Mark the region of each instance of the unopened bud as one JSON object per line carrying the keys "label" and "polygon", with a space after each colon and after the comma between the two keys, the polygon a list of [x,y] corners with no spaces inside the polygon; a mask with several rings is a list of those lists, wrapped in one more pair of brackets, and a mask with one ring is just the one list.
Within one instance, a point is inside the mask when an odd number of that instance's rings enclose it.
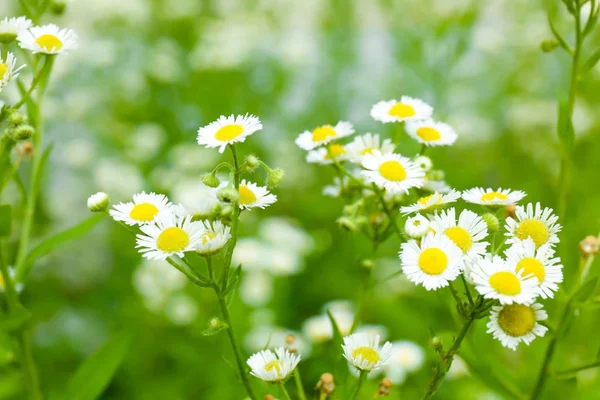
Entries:
{"label": "unopened bud", "polygon": [[267,394],[266,396],[265,394],[264,400],[275,400],[275,397],[273,395],[269,394]]}
{"label": "unopened bud", "polygon": [[419,156],[414,159],[414,163],[420,167],[426,172],[430,171],[433,165],[432,161],[429,157],[423,156]]}
{"label": "unopened bud", "polygon": [[505,210],[506,212],[506,217],[516,218],[516,206],[513,204],[506,206]]}
{"label": "unopened bud", "polygon": [[344,229],[350,232],[356,232],[358,228],[356,223],[355,220],[349,217],[341,217],[337,219],[337,223]]}
{"label": "unopened bud", "polygon": [[228,217],[232,215],[234,210],[234,208],[230,205],[226,205],[220,209],[220,213],[221,217]]}
{"label": "unopened bud", "polygon": [[34,128],[31,126],[27,124],[22,124],[13,129],[13,137],[15,141],[27,140],[28,139],[32,137],[35,132]]}
{"label": "unopened bud", "polygon": [[260,164],[260,160],[257,156],[253,155],[250,155],[246,157],[245,162],[250,168],[256,169]]}
{"label": "unopened bud", "polygon": [[298,350],[297,346],[296,345],[296,339],[295,335],[291,334],[288,334],[285,339],[286,347],[288,351],[292,353],[296,353]]}
{"label": "unopened bud", "polygon": [[431,345],[434,349],[439,350],[442,348],[442,342],[440,337],[436,336],[434,336],[431,340]]}
{"label": "unopened bud", "polygon": [[32,142],[30,141],[25,141],[18,145],[17,149],[17,153],[23,158],[29,158],[33,155],[34,151],[34,146]]}
{"label": "unopened bud", "polygon": [[390,394],[391,388],[393,384],[391,380],[388,378],[383,378],[378,387],[378,395],[381,396],[387,396]]}
{"label": "unopened bud", "polygon": [[209,187],[214,188],[218,187],[220,185],[220,181],[216,176],[214,173],[209,173],[202,176],[202,181],[205,185]]}
{"label": "unopened bud", "polygon": [[225,203],[231,203],[235,202],[239,199],[239,195],[238,191],[231,187],[226,187],[217,191],[217,198],[221,201]]}
{"label": "unopened bud", "polygon": [[579,244],[579,250],[583,257],[587,258],[588,256],[592,256],[596,255],[599,251],[600,246],[600,242],[597,237],[592,236],[588,236],[582,240]]}
{"label": "unopened bud", "polygon": [[285,174],[285,172],[281,169],[274,169],[269,172],[268,180],[267,181],[267,185],[270,187],[275,187],[279,185],[283,179]]}
{"label": "unopened bud", "polygon": [[483,221],[487,224],[488,230],[491,232],[496,232],[498,231],[500,227],[500,223],[498,219],[494,214],[490,213],[487,213],[482,216]]}
{"label": "unopened bud", "polygon": [[13,111],[9,113],[8,118],[9,123],[10,123],[16,126],[24,123],[27,121],[27,117],[19,112],[17,111]]}
{"label": "unopened bud", "polygon": [[330,373],[326,373],[322,374],[319,381],[316,386],[316,389],[320,391],[321,394],[328,395],[332,393],[335,389],[334,376]]}
{"label": "unopened bud", "polygon": [[406,222],[404,227],[404,231],[406,235],[413,239],[419,239],[424,236],[429,232],[430,228],[430,221],[426,218],[420,214],[416,214],[415,216],[408,218]]}
{"label": "unopened bud", "polygon": [[559,46],[559,42],[553,39],[543,40],[540,46],[542,51],[547,53],[552,52],[555,48]]}
{"label": "unopened bud", "polygon": [[55,15],[63,15],[66,9],[66,2],[64,1],[60,1],[56,0],[52,2],[50,6],[50,12],[54,14]]}
{"label": "unopened bud", "polygon": [[209,327],[212,329],[216,329],[220,328],[224,325],[222,321],[217,317],[213,317],[209,322]]}
{"label": "unopened bud", "polygon": [[361,266],[366,269],[371,269],[373,268],[375,264],[373,260],[371,259],[362,259],[360,263]]}
{"label": "unopened bud", "polygon": [[109,198],[107,194],[103,192],[99,192],[90,196],[87,201],[87,206],[90,211],[95,212],[100,212],[104,211],[108,208],[109,202]]}

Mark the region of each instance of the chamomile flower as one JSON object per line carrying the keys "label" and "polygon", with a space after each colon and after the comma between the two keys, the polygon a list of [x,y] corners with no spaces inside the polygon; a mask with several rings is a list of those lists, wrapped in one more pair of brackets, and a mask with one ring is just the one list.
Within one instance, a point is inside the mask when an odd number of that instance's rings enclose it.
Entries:
{"label": "chamomile flower", "polygon": [[315,163],[324,165],[333,164],[335,159],[336,162],[343,161],[347,159],[349,154],[347,150],[344,146],[340,144],[334,143],[335,144],[330,144],[325,147],[321,147],[314,150],[308,152],[306,159],[307,162],[311,163]]}
{"label": "chamomile flower", "polygon": [[277,201],[277,196],[269,192],[267,188],[258,186],[254,183],[243,180],[242,181],[239,186],[239,207],[242,209],[249,209],[257,207],[263,209]]}
{"label": "chamomile flower", "polygon": [[421,120],[430,118],[433,112],[433,108],[429,105],[419,99],[413,98],[403,95],[399,101],[394,99],[387,101],[381,101],[375,104],[371,109],[370,114],[372,118],[383,123],[400,122],[410,120]]}
{"label": "chamomile flower", "polygon": [[531,304],[538,295],[536,288],[538,284],[537,278],[533,277],[524,277],[522,271],[515,271],[514,268],[499,256],[488,257],[480,258],[471,265],[471,279],[473,280],[476,290],[487,299],[497,299],[502,304]]}
{"label": "chamomile flower", "polygon": [[352,135],[354,132],[354,128],[351,123],[344,121],[339,121],[335,126],[329,125],[323,125],[316,128],[312,131],[305,131],[298,136],[295,142],[299,147],[305,150],[311,150],[335,140]]}
{"label": "chamomile flower", "polygon": [[223,153],[227,145],[238,142],[244,142],[247,137],[257,131],[261,130],[263,127],[258,117],[248,114],[235,116],[233,115],[227,116],[222,115],[218,119],[203,127],[199,128],[197,138],[197,144],[205,146],[209,148],[219,148],[219,152]]}
{"label": "chamomile flower", "polygon": [[468,256],[471,257],[484,254],[489,243],[482,241],[488,234],[487,225],[479,215],[469,210],[462,211],[457,221],[455,216],[456,212],[454,208],[450,208],[449,210],[443,211],[432,219],[432,227],[435,231],[448,237]]}
{"label": "chamomile flower", "polygon": [[370,133],[367,133],[362,135],[355,137],[353,141],[346,146],[346,148],[349,154],[349,157],[352,162],[360,164],[366,154],[371,154],[373,150],[377,150],[383,154],[394,152],[395,146],[390,139],[381,140],[379,135]]}
{"label": "chamomile flower", "polygon": [[202,239],[203,235],[206,231],[202,223],[192,221],[192,216],[183,216],[169,210],[159,213],[157,217],[153,223],[140,226],[142,233],[137,235],[136,243],[140,253],[147,259],[159,260],[163,260],[173,255],[182,256],[185,252],[194,251],[202,244]]}
{"label": "chamomile flower", "polygon": [[443,207],[448,204],[456,201],[460,197],[460,193],[456,190],[452,190],[446,194],[442,194],[438,192],[434,192],[433,194],[426,196],[422,197],[415,203],[409,206],[401,207],[400,211],[404,214],[406,214],[421,212],[427,212],[435,210]]}
{"label": "chamomile flower", "polygon": [[357,333],[344,337],[342,347],[344,351],[344,357],[357,369],[363,371],[369,371],[380,368],[381,366],[385,365],[391,355],[391,342],[386,342],[381,348],[379,345],[380,339],[379,335],[371,336],[364,333]]}
{"label": "chamomile flower", "polygon": [[0,90],[10,82],[18,77],[19,73],[18,72],[25,66],[16,67],[16,59],[12,53],[8,52],[5,59],[0,58]]}
{"label": "chamomile flower", "polygon": [[420,214],[416,214],[416,215],[407,219],[405,225],[404,230],[407,235],[413,239],[418,239],[424,236],[430,231],[430,221],[426,218]]}
{"label": "chamomile flower", "polygon": [[557,234],[561,229],[561,225],[557,223],[558,219],[551,208],[546,208],[542,209],[540,203],[536,203],[535,208],[531,202],[525,207],[521,206],[517,206],[515,211],[516,219],[509,217],[506,220],[506,227],[508,239],[506,241],[507,245],[531,238],[537,247],[547,244],[553,245],[559,242]]}
{"label": "chamomile flower", "polygon": [[422,285],[427,290],[435,290],[449,285],[449,282],[455,280],[461,273],[463,266],[463,256],[462,252],[447,236],[438,234],[429,233],[424,237],[420,243],[415,240],[411,240],[403,244],[399,255],[402,266],[402,270],[409,280],[418,285]]}
{"label": "chamomile flower", "polygon": [[77,48],[77,44],[78,36],[73,30],[65,28],[61,29],[56,25],[50,24],[37,27],[39,26],[32,27],[27,30],[20,32],[17,39],[21,48],[31,51],[34,54],[39,53],[51,55],[58,54],[65,54],[69,51]]}
{"label": "chamomile flower", "polygon": [[211,221],[203,221],[204,231],[201,235],[201,237],[197,244],[196,251],[197,252],[202,255],[209,255],[218,252],[227,242],[231,238],[230,227],[225,225],[219,221],[209,222]]}
{"label": "chamomile flower", "polygon": [[373,183],[377,186],[384,189],[390,194],[396,194],[404,192],[408,192],[410,188],[422,186],[425,173],[422,169],[414,164],[407,158],[394,153],[383,154],[375,149],[371,154],[365,155],[363,159],[362,164],[365,169],[362,173],[368,183]]}
{"label": "chamomile flower", "polygon": [[512,265],[515,271],[522,271],[524,277],[535,276],[538,281],[538,285],[537,289],[540,295],[543,299],[554,296],[553,293],[559,289],[557,284],[563,282],[563,277],[562,266],[560,262],[560,258],[555,257],[555,252],[549,244],[543,245],[536,249],[533,239],[529,238],[521,242],[513,244],[505,253],[508,263]]}
{"label": "chamomile flower", "polygon": [[443,146],[452,145],[458,137],[454,129],[449,124],[428,119],[426,120],[419,120],[407,121],[406,126],[406,130],[409,135],[420,143],[421,143],[427,146]]}
{"label": "chamomile flower", "polygon": [[260,379],[267,382],[280,382],[286,379],[295,369],[301,358],[300,354],[294,354],[280,346],[274,351],[267,349],[254,354],[246,361],[251,369],[251,374]]}
{"label": "chamomile flower", "polygon": [[114,220],[123,222],[129,225],[141,225],[151,223],[160,212],[172,206],[171,204],[166,196],[161,194],[143,192],[138,194],[133,194],[133,202],[115,204],[110,212],[110,214]]}
{"label": "chamomile flower", "polygon": [[491,188],[484,189],[478,187],[466,190],[462,194],[463,200],[470,203],[483,205],[486,206],[505,206],[517,203],[526,196],[525,192],[516,190],[498,188],[496,191]]}
{"label": "chamomile flower", "polygon": [[0,21],[0,42],[10,43],[16,39],[19,34],[29,29],[32,25],[32,21],[24,16],[19,17],[5,18]]}
{"label": "chamomile flower", "polygon": [[528,345],[537,337],[543,337],[549,329],[538,322],[547,319],[547,314],[539,303],[535,303],[531,305],[513,304],[495,306],[491,309],[489,322],[487,323],[488,333],[492,333],[493,337],[501,342],[503,346],[515,350],[518,345],[522,342]]}

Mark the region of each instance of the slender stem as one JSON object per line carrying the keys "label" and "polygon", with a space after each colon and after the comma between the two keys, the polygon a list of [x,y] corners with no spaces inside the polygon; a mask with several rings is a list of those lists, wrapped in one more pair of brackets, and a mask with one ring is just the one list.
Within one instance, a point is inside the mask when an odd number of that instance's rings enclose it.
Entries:
{"label": "slender stem", "polygon": [[291,398],[285,386],[284,382],[279,382],[279,386],[282,394],[283,394],[285,400],[291,400]]}
{"label": "slender stem", "polygon": [[584,370],[599,367],[600,365],[600,361],[596,361],[591,363],[586,364],[576,367],[568,369],[556,371],[554,371],[554,374],[559,375],[566,375],[578,372]]}
{"label": "slender stem", "polygon": [[15,310],[18,304],[18,296],[12,279],[10,276],[7,266],[4,261],[3,249],[2,248],[2,243],[0,243],[0,271],[3,279],[6,292],[7,304],[9,313]]}
{"label": "slender stem", "polygon": [[471,293],[466,280],[463,273],[462,275],[461,273],[460,277],[464,287],[466,295],[471,306],[474,306],[475,304],[472,297]]}
{"label": "slender stem", "polygon": [[297,389],[297,393],[300,400],[307,400],[307,399],[304,388],[302,384],[300,373],[298,368],[295,368],[293,373],[294,375],[295,382]]}
{"label": "slender stem", "polygon": [[396,223],[396,221],[391,211],[386,204],[384,196],[381,190],[374,184],[373,185],[373,189],[378,196],[381,203],[384,211],[387,215],[390,220],[390,223],[395,232],[401,240],[404,240],[404,237],[402,233]]}
{"label": "slender stem", "polygon": [[361,369],[358,381],[353,394],[351,398],[352,400],[357,399],[360,391],[363,385],[366,380],[368,373],[368,371],[362,371]]}
{"label": "slender stem", "polygon": [[465,315],[465,311],[463,305],[463,303],[458,293],[452,284],[452,282],[448,282],[448,286],[451,293],[453,297],[457,304],[458,309],[461,315],[463,316]]}
{"label": "slender stem", "polygon": [[[223,291],[226,288],[234,249],[236,245],[237,239],[240,210],[238,200],[233,205],[234,209],[233,213],[231,231],[231,238],[229,241],[229,245],[226,252],[221,279],[221,287]],[[239,163],[234,143],[230,144],[229,148],[231,152],[234,166],[233,173],[234,187],[239,193],[240,176]]]}
{"label": "slender stem", "polygon": [[11,107],[16,110],[18,109],[28,100],[32,93],[41,81],[44,76],[46,75],[47,69],[51,66],[54,56],[45,56],[44,64],[38,71],[34,77],[32,81],[31,85],[27,92],[23,95],[22,99]]}

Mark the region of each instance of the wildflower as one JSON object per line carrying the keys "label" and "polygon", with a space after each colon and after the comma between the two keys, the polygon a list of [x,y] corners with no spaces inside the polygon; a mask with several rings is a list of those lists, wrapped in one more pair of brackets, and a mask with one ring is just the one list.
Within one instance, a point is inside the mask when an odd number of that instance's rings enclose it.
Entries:
{"label": "wildflower", "polygon": [[531,238],[537,247],[547,244],[553,245],[559,242],[557,234],[561,229],[561,225],[557,223],[558,219],[551,208],[546,208],[542,209],[539,203],[535,204],[535,210],[533,204],[529,203],[526,207],[521,206],[517,206],[515,210],[515,218],[509,217],[506,220],[506,227],[508,239],[506,241],[507,245]]}
{"label": "wildflower", "polygon": [[415,216],[408,218],[405,224],[404,231],[410,238],[414,239],[418,239],[422,237],[429,232],[430,228],[430,224],[429,220],[420,214],[416,214]]}
{"label": "wildflower", "polygon": [[223,153],[227,145],[238,142],[244,142],[247,137],[257,131],[261,130],[263,127],[258,117],[248,114],[244,115],[231,115],[227,117],[223,115],[213,122],[203,127],[199,128],[197,138],[197,144],[205,146],[209,148],[219,147],[219,152]]}
{"label": "wildflower", "polygon": [[404,382],[407,374],[419,370],[423,365],[425,358],[424,350],[418,345],[410,341],[397,341],[392,342],[391,355],[389,361],[383,368],[385,375],[397,384]]}
{"label": "wildflower", "polygon": [[508,206],[514,204],[523,199],[527,195],[522,191],[498,188],[496,191],[491,188],[484,189],[478,187],[467,190],[465,190],[462,195],[463,200],[470,203],[483,205],[486,206]]}
{"label": "wildflower", "polygon": [[590,256],[593,256],[597,254],[600,248],[600,243],[599,239],[595,237],[590,235],[585,238],[579,244],[579,249],[583,257],[586,258]]}
{"label": "wildflower", "polygon": [[92,195],[88,198],[87,202],[87,206],[90,211],[94,212],[98,212],[105,211],[109,204],[109,198],[107,194],[103,192],[99,192]]}
{"label": "wildflower", "polygon": [[455,201],[460,198],[460,193],[457,191],[452,189],[446,194],[442,194],[438,192],[434,192],[433,194],[422,197],[415,203],[409,206],[401,207],[400,211],[404,214],[416,213],[417,212],[432,211],[440,208],[446,205]]}
{"label": "wildflower", "polygon": [[7,44],[14,41],[18,35],[27,30],[32,26],[32,21],[22,15],[21,17],[15,17],[9,18],[7,17],[0,21],[0,41]]}
{"label": "wildflower", "polygon": [[17,39],[21,48],[31,51],[33,54],[40,53],[49,55],[60,54],[65,54],[69,51],[77,48],[77,44],[78,36],[73,30],[65,28],[61,29],[56,25],[51,24],[37,27],[31,27],[30,29],[20,32]]}
{"label": "wildflower", "polygon": [[495,306],[491,309],[489,321],[486,326],[488,328],[487,332],[492,333],[493,337],[501,342],[503,346],[515,350],[518,345],[522,342],[528,345],[537,337],[543,337],[549,329],[538,322],[547,319],[547,314],[539,303],[535,303],[531,305],[515,304]]}
{"label": "wildflower", "polygon": [[381,101],[372,106],[370,113],[371,117],[378,121],[385,123],[400,122],[410,120],[421,120],[430,118],[433,112],[433,108],[429,105],[419,99],[413,98],[406,96],[402,96],[400,100]]}
{"label": "wildflower", "polygon": [[432,227],[435,231],[445,235],[451,239],[467,256],[472,257],[484,254],[489,243],[481,241],[488,235],[487,225],[479,215],[469,210],[463,210],[460,215],[457,221],[455,216],[456,212],[454,208],[444,211],[432,219]]}
{"label": "wildflower", "polygon": [[258,378],[268,382],[280,382],[286,379],[293,371],[295,369],[301,358],[300,354],[293,354],[281,347],[274,350],[276,351],[264,350],[254,354],[248,359],[247,363],[251,369],[251,374]]}
{"label": "wildflower", "polygon": [[15,79],[19,76],[19,71],[25,66],[16,67],[16,59],[13,53],[8,52],[5,59],[0,58],[0,91],[10,82]]}
{"label": "wildflower", "polygon": [[249,209],[257,207],[263,209],[277,201],[277,196],[269,192],[267,188],[258,186],[254,183],[243,180],[242,181],[239,186],[239,207],[242,209]]}
{"label": "wildflower", "polygon": [[427,146],[437,146],[452,145],[458,137],[454,129],[449,125],[442,122],[437,122],[430,119],[426,120],[417,120],[407,121],[406,126],[406,130],[409,135],[420,143],[421,143]]}
{"label": "wildflower", "polygon": [[462,252],[446,235],[435,235],[429,232],[419,244],[415,239],[402,244],[402,249],[399,255],[402,265],[403,272],[409,280],[418,285],[422,285],[426,290],[435,290],[446,286],[460,275],[463,267],[463,261]]}
{"label": "wildflower", "polygon": [[378,335],[372,336],[362,333],[358,333],[344,337],[342,347],[344,351],[344,357],[357,369],[363,371],[369,371],[377,369],[386,364],[391,354],[391,343],[387,342],[381,347],[379,346],[380,338]]}
{"label": "wildflower", "polygon": [[197,243],[195,251],[202,255],[210,255],[215,253],[223,247],[231,237],[229,226],[225,226],[222,222],[218,221],[211,222],[209,221],[203,221],[202,224],[204,225],[205,231],[202,233],[201,238]]}
{"label": "wildflower", "polygon": [[420,187],[423,183],[424,171],[419,167],[414,164],[407,158],[395,153],[383,154],[377,150],[371,154],[365,155],[362,164],[365,169],[362,173],[368,183],[373,183],[377,186],[384,189],[390,194],[397,194],[402,192],[406,192],[413,187]]}
{"label": "wildflower", "polygon": [[320,376],[320,379],[316,386],[316,389],[321,393],[319,394],[327,396],[331,394],[332,394],[335,389],[334,376],[330,373],[325,373]]}
{"label": "wildflower", "polygon": [[418,156],[412,161],[419,166],[426,172],[430,171],[433,166],[432,160],[428,157],[424,156]]}
{"label": "wildflower", "polygon": [[285,175],[285,171],[284,170],[279,168],[277,168],[267,171],[268,173],[267,185],[269,188],[273,188],[279,185],[282,181]]}
{"label": "wildflower", "polygon": [[441,193],[448,193],[453,189],[442,179],[433,179],[427,176],[424,178],[424,182],[421,189],[432,193],[436,192]]}
{"label": "wildflower", "polygon": [[152,259],[163,260],[173,255],[182,256],[185,252],[196,251],[201,243],[205,232],[205,228],[201,222],[193,222],[191,216],[183,216],[169,210],[159,214],[153,223],[140,226],[142,233],[137,235],[137,246],[145,258]]}
{"label": "wildflower", "polygon": [[141,225],[150,223],[154,221],[159,212],[171,207],[171,204],[166,196],[161,194],[141,192],[133,195],[133,202],[115,204],[110,213],[114,220],[123,222],[129,225]]}
{"label": "wildflower", "polygon": [[298,136],[295,142],[299,147],[305,150],[312,150],[318,147],[329,143],[335,140],[352,135],[354,132],[354,128],[351,123],[344,121],[339,121],[335,126],[329,125],[323,125],[316,128],[312,131],[305,131]]}
{"label": "wildflower", "polygon": [[349,155],[350,160],[355,163],[361,164],[363,159],[366,154],[371,154],[373,150],[377,150],[383,154],[392,153],[396,147],[390,139],[384,139],[382,142],[379,135],[370,133],[367,133],[360,136],[355,137],[353,141],[346,146],[346,149]]}
{"label": "wildflower", "polygon": [[12,134],[15,141],[18,141],[30,139],[35,133],[35,130],[31,125],[27,124],[21,124],[12,130]]}
{"label": "wildflower", "polygon": [[347,149],[341,144],[333,143],[335,144],[330,144],[325,147],[321,147],[311,151],[307,153],[306,161],[310,163],[315,163],[324,165],[333,164],[334,162],[347,160],[349,156]]}
{"label": "wildflower", "polygon": [[202,176],[202,183],[208,187],[213,188],[218,188],[221,183],[219,179],[215,174],[216,173],[212,172],[206,174]]}

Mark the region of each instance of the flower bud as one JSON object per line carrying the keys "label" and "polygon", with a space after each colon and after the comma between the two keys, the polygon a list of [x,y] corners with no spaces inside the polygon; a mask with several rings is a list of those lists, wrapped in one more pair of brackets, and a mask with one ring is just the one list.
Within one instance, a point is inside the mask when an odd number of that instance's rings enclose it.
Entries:
{"label": "flower bud", "polygon": [[381,396],[388,396],[390,393],[392,385],[392,381],[388,378],[383,378],[378,387],[378,395]]}
{"label": "flower bud", "polygon": [[426,235],[429,230],[430,226],[430,221],[422,215],[418,214],[413,217],[407,219],[404,227],[404,231],[406,235],[413,239],[418,239]]}
{"label": "flower bud", "polygon": [[434,336],[431,340],[431,345],[436,351],[440,351],[442,348],[442,342],[440,337],[436,336]]}
{"label": "flower bud", "polygon": [[90,211],[95,212],[101,212],[105,211],[108,207],[109,203],[109,198],[107,194],[103,192],[99,192],[90,196],[87,201],[87,206]]}
{"label": "flower bud", "polygon": [[19,112],[17,111],[13,111],[8,114],[8,122],[16,126],[24,123],[27,121],[27,117]]}
{"label": "flower bud", "polygon": [[513,204],[506,206],[506,217],[516,218],[516,206]]}
{"label": "flower bud", "polygon": [[225,205],[225,206],[221,208],[219,214],[222,218],[226,218],[232,216],[233,214],[234,209],[233,208],[231,205]]}
{"label": "flower bud", "polygon": [[29,158],[33,156],[34,152],[34,146],[32,142],[30,141],[25,141],[18,145],[17,149],[17,153],[23,158]]}
{"label": "flower bud", "polygon": [[268,180],[267,181],[267,185],[272,188],[277,186],[280,184],[284,177],[285,172],[281,169],[274,169],[269,172]]}
{"label": "flower bud", "polygon": [[361,266],[366,269],[371,269],[373,268],[375,264],[373,260],[371,259],[362,259],[360,263]]}
{"label": "flower bud", "polygon": [[34,128],[31,126],[27,124],[22,124],[13,129],[13,137],[15,141],[27,140],[28,139],[32,137],[35,132]]}
{"label": "flower bud", "polygon": [[53,0],[50,6],[50,12],[55,15],[63,15],[66,9],[66,2],[64,1],[59,1],[55,0],[54,2]]}
{"label": "flower bud", "polygon": [[356,232],[358,228],[356,223],[355,220],[349,217],[341,217],[337,219],[337,223],[344,229],[350,232]]}
{"label": "flower bud", "polygon": [[255,169],[260,165],[260,160],[257,156],[253,155],[250,155],[246,157],[245,162],[250,168]]}
{"label": "flower bud", "polygon": [[555,48],[559,46],[559,42],[556,40],[552,39],[543,40],[540,46],[542,51],[546,53],[552,52]]}
{"label": "flower bud", "polygon": [[212,329],[218,329],[224,326],[223,322],[217,317],[213,317],[209,322],[209,327]]}
{"label": "flower bud", "polygon": [[220,181],[216,176],[214,173],[209,173],[202,176],[202,182],[207,186],[212,188],[216,188],[220,185]]}
{"label": "flower bud", "polygon": [[497,217],[492,213],[487,213],[482,216],[483,221],[487,224],[488,230],[491,232],[496,232],[498,231],[500,227],[500,223]]}
{"label": "flower bud", "polygon": [[592,236],[588,236],[582,240],[579,244],[579,250],[584,258],[586,258],[589,256],[595,256],[599,251],[600,246],[600,242],[597,237]]}
{"label": "flower bud", "polygon": [[432,161],[429,157],[423,156],[419,156],[414,159],[414,163],[420,167],[426,172],[430,171],[433,165]]}
{"label": "flower bud", "polygon": [[232,187],[226,187],[217,191],[217,198],[221,201],[225,203],[231,203],[236,202],[239,198],[239,194],[237,190],[236,190]]}
{"label": "flower bud", "polygon": [[323,374],[322,374],[319,381],[316,386],[316,389],[322,394],[326,395],[330,395],[335,389],[334,376],[330,373],[325,373]]}
{"label": "flower bud", "polygon": [[264,400],[276,400],[274,396],[270,394],[266,394],[268,395],[265,395]]}

